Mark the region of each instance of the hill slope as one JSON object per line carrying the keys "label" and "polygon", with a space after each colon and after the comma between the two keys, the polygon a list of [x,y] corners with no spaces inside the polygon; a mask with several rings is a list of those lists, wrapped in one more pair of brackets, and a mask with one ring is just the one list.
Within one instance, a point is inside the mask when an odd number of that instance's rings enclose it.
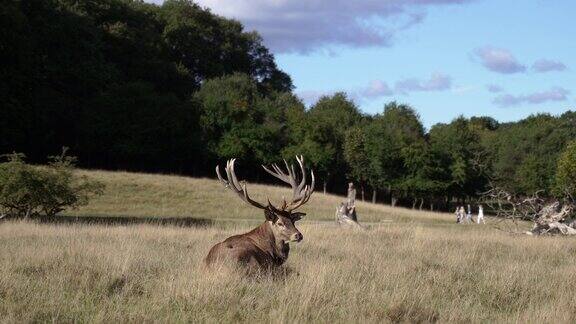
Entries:
{"label": "hill slope", "polygon": [[[116,217],[120,216],[143,217],[188,217],[213,220],[258,220],[263,218],[262,212],[244,203],[231,191],[226,189],[215,179],[200,179],[169,175],[158,175],[122,172],[98,171],[83,171],[79,172],[106,184],[105,194],[91,200],[89,205],[78,210],[70,211],[66,215],[83,216],[99,216]],[[400,208],[392,208],[388,206],[368,203],[358,202],[357,207],[360,222],[380,222],[384,221],[403,222],[448,223],[453,221],[449,214],[441,213],[423,212]],[[335,209],[344,198],[316,191],[307,205],[300,208],[307,214],[306,221],[333,220]],[[258,201],[265,202],[267,194],[273,202],[281,201],[283,196],[291,197],[291,190],[287,187],[262,185],[249,183],[248,188],[251,197]]]}

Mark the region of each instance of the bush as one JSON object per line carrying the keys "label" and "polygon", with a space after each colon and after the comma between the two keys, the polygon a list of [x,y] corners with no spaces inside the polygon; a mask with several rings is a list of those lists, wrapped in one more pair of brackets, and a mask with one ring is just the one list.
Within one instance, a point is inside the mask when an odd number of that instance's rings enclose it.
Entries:
{"label": "bush", "polygon": [[8,162],[0,163],[0,219],[7,216],[16,217],[52,217],[68,208],[75,208],[88,204],[90,196],[102,194],[103,190],[103,184],[90,180],[85,176],[77,176],[74,172],[76,158],[66,155],[66,148],[61,155],[49,157],[49,164],[45,166],[34,166],[24,163],[25,156],[20,153],[15,153],[4,155]]}

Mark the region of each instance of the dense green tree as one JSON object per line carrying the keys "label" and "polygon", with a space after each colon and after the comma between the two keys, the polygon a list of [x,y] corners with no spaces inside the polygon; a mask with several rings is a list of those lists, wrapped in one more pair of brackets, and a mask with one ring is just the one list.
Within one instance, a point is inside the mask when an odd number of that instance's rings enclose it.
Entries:
{"label": "dense green tree", "polygon": [[463,117],[459,117],[449,124],[439,124],[434,126],[430,132],[430,142],[432,151],[437,155],[439,161],[446,169],[448,176],[443,186],[447,187],[445,194],[449,197],[456,197],[461,199],[477,196],[484,191],[488,182],[489,172],[489,167],[485,162],[484,156],[485,156],[484,148],[480,145],[480,138],[478,133],[471,123]]}
{"label": "dense green tree", "polygon": [[194,97],[200,102],[202,108],[201,115],[201,125],[203,133],[203,140],[213,159],[220,157],[228,159],[234,157],[251,162],[269,160],[268,155],[274,155],[273,145],[275,141],[274,132],[267,130],[264,126],[266,115],[259,104],[260,98],[256,83],[244,74],[235,74],[233,75],[209,80],[203,83],[201,88]]}
{"label": "dense green tree", "polygon": [[247,74],[257,81],[262,91],[290,91],[292,87],[292,82],[289,76],[277,68],[273,56],[262,43],[262,39],[256,32],[247,33],[243,31],[243,27],[239,22],[214,15],[191,1],[183,0],[168,0],[163,3],[160,14],[165,24],[162,35],[173,59],[184,67],[196,83],[200,84],[203,80],[239,72]]}
{"label": "dense green tree", "polygon": [[[326,191],[329,184],[339,176],[345,175],[347,166],[344,157],[343,150],[346,131],[360,121],[361,115],[355,104],[347,98],[344,93],[337,93],[332,96],[324,96],[306,113],[299,130],[294,132],[291,144],[284,151],[284,155],[291,155],[299,152],[304,155],[314,168],[323,184],[324,191]],[[345,183],[345,179],[337,179],[339,184]]]}
{"label": "dense green tree", "polygon": [[493,169],[493,178],[498,185],[510,191],[522,194],[529,194],[542,190],[547,194],[551,192],[558,157],[570,140],[576,137],[576,119],[573,113],[567,113],[557,118],[546,114],[535,115],[515,123],[502,124],[491,136],[486,136],[482,142],[485,149],[489,154],[489,159]]}
{"label": "dense green tree", "polygon": [[370,153],[368,150],[368,143],[367,134],[365,131],[366,121],[358,125],[351,128],[346,133],[343,151],[346,162],[349,168],[348,176],[353,180],[360,184],[361,200],[365,201],[365,187],[367,184],[373,187],[373,194],[372,201],[376,202],[376,192],[374,184],[375,177],[371,175],[370,160]]}
{"label": "dense green tree", "polygon": [[558,160],[557,171],[556,171],[554,192],[557,196],[562,197],[568,196],[572,201],[576,200],[576,141],[573,141],[568,144]]}
{"label": "dense green tree", "polygon": [[216,15],[188,0],[166,0],[161,6],[140,1],[122,0],[11,0],[0,3],[0,108],[0,153],[25,152],[32,163],[45,162],[45,156],[63,146],[70,146],[86,167],[212,175],[215,164],[232,157],[241,158],[247,178],[259,178],[261,165],[302,154],[314,169],[325,190],[343,191],[348,180],[359,182],[362,194],[365,186],[373,189],[373,200],[378,191],[385,191],[384,201],[400,199],[402,205],[427,202],[437,204],[439,199],[474,199],[485,190],[489,181],[519,195],[541,191],[549,197],[571,181],[568,152],[559,160],[560,154],[576,136],[576,112],[568,112],[560,116],[536,115],[517,122],[501,124],[489,117],[458,118],[448,124],[436,124],[427,134],[414,108],[394,102],[387,104],[381,114],[365,117],[344,93],[323,97],[307,109],[293,93],[291,77],[279,69],[272,54],[256,32],[246,32],[240,22]]}
{"label": "dense green tree", "polygon": [[383,114],[375,116],[372,123],[365,129],[368,133],[371,161],[372,174],[379,180],[373,184],[376,188],[382,188],[391,194],[391,200],[393,205],[395,205],[403,183],[407,175],[407,171],[405,162],[405,158],[402,153],[405,148],[415,145],[421,145],[425,143],[424,130],[418,115],[410,106],[392,102],[385,105]]}
{"label": "dense green tree", "polygon": [[259,174],[259,165],[277,162],[281,150],[289,140],[285,130],[289,112],[295,110],[303,110],[303,105],[299,100],[289,93],[273,93],[265,97],[259,92],[257,82],[245,74],[237,74],[209,80],[203,83],[201,89],[196,93],[194,98],[201,105],[200,122],[202,133],[202,140],[208,153],[208,161],[214,161],[221,159],[239,158],[249,165],[248,169]]}
{"label": "dense green tree", "polygon": [[[0,60],[0,104],[3,116],[0,120],[0,152],[22,151],[27,153],[32,162],[43,161],[48,153],[64,145],[79,153],[83,166],[159,171],[202,172],[208,160],[201,143],[198,102],[190,99],[203,83],[209,79],[239,73],[247,75],[255,85],[259,95],[269,97],[268,105],[272,106],[279,93],[292,91],[291,77],[278,69],[273,56],[263,44],[260,36],[254,32],[245,32],[239,22],[218,16],[190,1],[166,1],[160,6],[139,1],[117,0],[94,1],[90,0],[9,0],[0,4]],[[234,140],[245,137],[275,137],[283,126],[280,121],[273,127],[232,129],[219,147],[225,157],[235,152]],[[243,151],[246,146],[259,146],[247,139],[238,150]],[[257,109],[263,115],[267,108]]]}
{"label": "dense green tree", "polygon": [[419,142],[406,147],[402,150],[402,154],[406,171],[402,180],[397,187],[402,197],[412,199],[413,205],[413,209],[419,199],[420,209],[426,200],[430,203],[430,210],[434,209],[434,204],[438,197],[442,197],[446,191],[449,178],[438,152],[433,151],[427,142]]}

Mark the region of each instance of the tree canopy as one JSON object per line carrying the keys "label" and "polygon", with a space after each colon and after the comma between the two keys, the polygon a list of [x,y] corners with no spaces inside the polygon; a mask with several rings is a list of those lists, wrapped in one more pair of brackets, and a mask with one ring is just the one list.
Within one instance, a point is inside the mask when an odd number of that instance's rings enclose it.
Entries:
{"label": "tree canopy", "polygon": [[46,163],[45,157],[67,146],[79,159],[81,167],[179,173],[200,176],[213,176],[214,165],[234,157],[241,161],[246,178],[265,182],[260,165],[303,155],[326,191],[343,192],[347,181],[356,181],[362,189],[371,188],[374,200],[411,205],[419,202],[446,208],[451,201],[475,199],[492,184],[524,196],[541,190],[546,196],[574,194],[574,139],[576,135],[576,112],[567,112],[560,116],[538,114],[517,122],[501,123],[489,117],[462,117],[425,129],[415,109],[409,105],[395,102],[385,104],[381,112],[373,115],[364,114],[346,92],[323,96],[308,108],[294,93],[291,77],[280,69],[258,33],[245,30],[240,22],[219,16],[188,0],[167,0],[161,5],[129,0],[11,0],[0,3],[0,105],[0,153],[24,152],[32,163]]}

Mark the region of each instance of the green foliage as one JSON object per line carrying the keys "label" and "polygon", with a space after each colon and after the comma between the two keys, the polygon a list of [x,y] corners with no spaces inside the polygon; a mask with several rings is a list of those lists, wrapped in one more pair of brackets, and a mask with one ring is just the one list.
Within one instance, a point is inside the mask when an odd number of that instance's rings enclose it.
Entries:
{"label": "green foliage", "polygon": [[576,197],[576,141],[572,141],[567,145],[565,150],[562,153],[558,161],[557,170],[555,178],[555,183],[554,192],[557,196],[562,197],[569,196],[573,201]]}
{"label": "green foliage", "polygon": [[423,144],[425,141],[423,127],[416,112],[409,106],[393,102],[385,105],[383,114],[375,116],[371,121],[364,129],[366,133],[367,144],[366,144],[368,155],[370,159],[370,173],[374,179],[370,181],[372,187],[383,188],[393,191],[404,181],[404,177],[408,175],[405,163],[405,158],[402,153],[403,149],[414,145]]}
{"label": "green foliage", "polygon": [[[0,4],[0,108],[0,152],[26,152],[33,163],[44,163],[46,155],[56,147],[69,146],[81,157],[83,167],[183,173],[199,176],[212,175],[214,165],[232,157],[241,158],[247,177],[259,178],[261,165],[302,154],[328,190],[343,189],[348,178],[378,190],[384,190],[406,200],[474,197],[484,190],[488,182],[520,195],[543,190],[545,195],[556,193],[560,175],[558,157],[569,141],[576,138],[576,113],[568,112],[561,116],[535,115],[518,122],[501,124],[489,117],[458,118],[447,124],[436,124],[427,133],[416,112],[409,106],[394,102],[387,104],[381,114],[366,117],[343,92],[323,97],[308,110],[292,92],[293,85],[289,75],[279,69],[272,55],[256,32],[246,32],[240,22],[216,15],[189,0],[166,0],[161,6],[139,1],[113,0],[11,0]],[[38,175],[13,156],[10,164],[23,170],[18,181],[32,181]]]}
{"label": "green foliage", "polygon": [[75,158],[66,155],[66,148],[61,155],[49,157],[50,163],[45,167],[36,167],[25,163],[23,154],[15,153],[6,155],[7,162],[0,163],[0,216],[29,217],[53,217],[58,213],[68,208],[76,208],[87,204],[90,196],[96,194],[101,194],[104,186],[98,182],[92,181],[84,177],[77,176],[73,173]]}
{"label": "green foliage", "polygon": [[299,119],[300,126],[291,134],[290,145],[284,149],[284,155],[291,155],[299,152],[310,162],[325,185],[333,179],[335,175],[345,174],[347,167],[344,156],[344,144],[346,132],[361,120],[361,114],[355,104],[347,98],[344,93],[337,93],[332,96],[323,96],[307,113],[292,116]]}
{"label": "green foliage", "polygon": [[356,126],[348,130],[345,137],[344,148],[344,156],[350,170],[349,175],[352,179],[363,184],[367,182],[368,180],[373,179],[370,175],[370,157],[367,146],[368,142],[366,134],[361,126]]}
{"label": "green foliage", "polygon": [[433,199],[446,194],[446,190],[448,186],[445,168],[437,152],[433,151],[428,143],[417,143],[407,147],[402,150],[402,155],[406,172],[402,180],[397,187],[397,191],[401,193],[401,196],[411,198],[426,198]]}
{"label": "green foliage", "polygon": [[559,155],[564,149],[569,141],[576,137],[576,119],[573,113],[567,113],[559,117],[555,117],[545,114],[535,115],[516,123],[503,124],[491,135],[484,136],[483,145],[488,153],[488,159],[493,168],[493,177],[498,186],[502,187],[509,191],[521,194],[528,194],[543,190],[545,194],[551,194]]}
{"label": "green foliage", "polygon": [[10,0],[0,4],[0,57],[3,63],[0,68],[0,104],[3,116],[0,120],[0,152],[26,151],[32,162],[43,162],[46,155],[56,147],[66,145],[78,152],[84,166],[193,173],[206,169],[206,155],[200,142],[199,107],[189,99],[206,80],[240,72],[250,78],[259,94],[270,96],[293,89],[290,76],[278,69],[273,56],[263,44],[261,37],[254,32],[246,32],[239,22],[218,16],[190,1],[178,0],[166,1],[160,6],[137,1],[111,0],[96,1],[88,0]]}
{"label": "green foliage", "polygon": [[298,103],[288,96],[282,95],[265,98],[259,93],[257,84],[247,74],[235,74],[206,81],[194,97],[201,104],[200,124],[202,128],[203,140],[212,160],[219,158],[229,159],[235,157],[256,165],[274,161],[279,156],[280,146],[283,142],[281,129],[285,119],[285,110]]}
{"label": "green foliage", "polygon": [[449,124],[439,124],[434,126],[431,130],[429,135],[431,148],[438,162],[437,165],[444,165],[444,173],[440,178],[445,182],[441,185],[446,188],[445,194],[449,196],[463,198],[469,196],[476,196],[484,191],[489,179],[490,173],[490,166],[486,164],[485,154],[485,149],[481,144],[479,129],[474,124],[460,116]]}

